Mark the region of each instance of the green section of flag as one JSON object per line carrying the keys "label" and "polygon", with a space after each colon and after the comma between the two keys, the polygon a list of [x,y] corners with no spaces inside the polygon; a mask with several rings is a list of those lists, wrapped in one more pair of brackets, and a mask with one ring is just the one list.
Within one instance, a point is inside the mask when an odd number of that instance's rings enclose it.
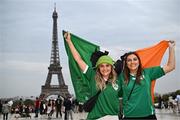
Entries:
{"label": "green section of flag", "polygon": [[[86,101],[86,98],[90,96],[90,90],[89,81],[84,74],[83,74],[78,65],[74,59],[71,53],[68,45],[67,44],[65,38],[64,41],[66,51],[68,58],[69,64],[69,68],[71,76],[71,80],[73,84],[74,89],[76,97],[78,101],[82,102]],[[100,47],[97,45],[91,43],[86,40],[83,39],[79,37],[72,34],[71,33],[71,38],[72,42],[82,58],[86,63],[87,65],[91,67],[92,65],[90,59],[91,56],[94,51],[99,51]]]}

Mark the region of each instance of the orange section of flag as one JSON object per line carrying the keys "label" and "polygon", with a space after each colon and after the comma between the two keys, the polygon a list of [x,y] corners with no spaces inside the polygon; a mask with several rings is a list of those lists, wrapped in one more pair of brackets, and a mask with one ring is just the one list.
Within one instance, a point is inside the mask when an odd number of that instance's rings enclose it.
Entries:
{"label": "orange section of flag", "polygon": [[[142,63],[142,67],[145,68],[156,66],[159,66],[161,62],[163,56],[168,46],[168,41],[166,40],[162,40],[162,41],[155,45],[150,47],[138,50],[136,52],[139,56],[140,58]],[[151,84],[151,93],[153,104],[154,102],[154,94],[155,80],[153,80]]]}

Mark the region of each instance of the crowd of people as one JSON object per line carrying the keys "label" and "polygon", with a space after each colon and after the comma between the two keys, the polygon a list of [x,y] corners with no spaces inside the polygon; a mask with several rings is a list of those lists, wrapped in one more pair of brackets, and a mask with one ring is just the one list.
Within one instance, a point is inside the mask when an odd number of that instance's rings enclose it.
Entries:
{"label": "crowd of people", "polygon": [[158,98],[158,102],[159,103],[155,104],[155,107],[159,109],[164,109],[162,108],[167,109],[168,109],[175,113],[180,113],[180,96],[178,93],[175,97],[175,95],[173,96],[169,96],[167,101],[163,100],[161,96],[159,94]]}
{"label": "crowd of people", "polygon": [[[17,118],[29,118],[33,117],[37,118],[43,116],[47,116],[47,118],[51,118],[55,116],[56,118],[60,118],[66,120],[73,120],[73,114],[76,113],[81,112],[83,111],[81,106],[77,101],[77,100],[70,96],[68,96],[65,98],[64,98],[59,95],[57,96],[59,97],[55,98],[46,100],[47,99],[39,99],[39,97],[36,97],[36,100],[34,101],[34,105],[25,105],[23,99],[21,99],[19,100],[17,105],[12,107],[13,106],[9,105],[8,101],[3,102],[3,104],[0,100],[0,115],[2,112],[3,116],[3,120],[8,120],[8,115],[9,113],[13,114],[17,114],[14,116]],[[33,114],[32,113],[36,114],[33,116],[32,116]]]}
{"label": "crowd of people", "polygon": [[[69,120],[69,119],[73,120],[73,114],[76,113],[81,113],[83,110],[83,105],[78,103],[77,99],[73,99],[73,98],[69,96],[65,99],[60,96],[58,96],[57,99],[41,100],[40,100],[37,98],[36,98],[34,106],[26,105],[25,106],[22,99],[19,100],[19,104],[16,107],[12,108],[11,107],[8,102],[9,101],[5,101],[3,104],[1,100],[0,101],[0,114],[4,115],[3,116],[3,120],[8,120],[8,115],[9,113],[13,114],[17,114],[20,115],[15,117],[27,117],[31,118],[31,113],[35,113],[35,116],[33,117],[38,117],[42,115],[48,116],[46,117],[48,118],[52,118],[52,116],[55,116],[56,118],[60,118],[64,119],[65,120]],[[163,101],[162,97],[160,95],[158,98],[158,102],[155,106],[156,108],[161,109],[167,109],[175,113],[180,113],[180,95],[178,95],[175,97],[170,96],[168,101]],[[64,118],[63,118],[63,114],[64,114]]]}

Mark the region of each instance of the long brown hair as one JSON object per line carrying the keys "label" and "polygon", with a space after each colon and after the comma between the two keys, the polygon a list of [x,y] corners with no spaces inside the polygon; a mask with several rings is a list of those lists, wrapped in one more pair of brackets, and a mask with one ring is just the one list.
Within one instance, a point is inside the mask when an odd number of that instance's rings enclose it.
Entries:
{"label": "long brown hair", "polygon": [[124,71],[125,83],[128,84],[129,83],[130,75],[130,71],[128,67],[127,66],[127,58],[128,56],[133,54],[133,55],[137,56],[138,60],[139,60],[139,64],[136,76],[136,83],[140,84],[141,79],[142,75],[142,72],[143,68],[142,67],[140,58],[136,52],[128,52],[130,53],[126,53],[126,55],[124,59],[124,65],[125,63],[124,67]]}
{"label": "long brown hair", "polygon": [[[102,76],[102,73],[101,75],[100,71],[98,67],[96,70],[95,81],[96,79],[96,85],[97,89],[98,89],[102,90],[106,88],[106,83]],[[108,82],[113,83],[111,84],[115,84],[115,82],[117,79],[117,74],[114,69],[112,64],[111,67],[111,72],[109,76]]]}

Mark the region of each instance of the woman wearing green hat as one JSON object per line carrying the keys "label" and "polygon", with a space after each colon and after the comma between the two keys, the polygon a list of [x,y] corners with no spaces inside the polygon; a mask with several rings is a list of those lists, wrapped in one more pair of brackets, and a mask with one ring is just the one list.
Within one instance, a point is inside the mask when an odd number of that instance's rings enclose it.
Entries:
{"label": "woman wearing green hat", "polygon": [[91,94],[92,96],[96,94],[99,90],[101,91],[96,102],[94,107],[93,108],[89,113],[87,117],[87,119],[102,119],[105,117],[108,119],[116,119],[118,120],[119,106],[119,101],[120,87],[118,86],[117,75],[113,67],[114,62],[113,62],[112,58],[106,55],[100,57],[97,62],[96,65],[96,70],[87,65],[81,57],[71,41],[71,37],[70,33],[65,33],[64,38],[65,36],[66,42],[67,42],[70,49],[75,60],[78,64],[83,73],[84,73],[89,80],[89,81],[91,88]]}

